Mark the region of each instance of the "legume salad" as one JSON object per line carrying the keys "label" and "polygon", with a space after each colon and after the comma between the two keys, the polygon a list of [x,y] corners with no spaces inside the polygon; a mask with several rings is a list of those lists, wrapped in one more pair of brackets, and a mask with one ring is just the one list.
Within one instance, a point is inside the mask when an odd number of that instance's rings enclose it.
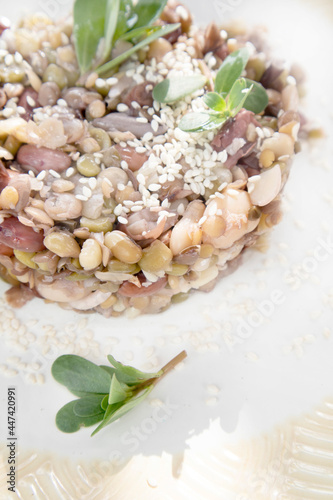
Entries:
{"label": "legume salad", "polygon": [[[291,160],[297,150],[300,124],[297,83],[287,67],[272,63],[259,34],[233,28],[223,29],[214,23],[203,29],[194,25],[188,8],[174,0],[170,0],[158,21],[166,24],[180,22],[178,29],[144,47],[108,74],[101,76],[93,71],[80,75],[73,42],[72,18],[56,22],[41,14],[29,16],[14,30],[0,23],[0,276],[13,286],[7,293],[8,300],[17,307],[36,296],[78,311],[97,311],[108,317],[126,313],[129,317],[163,311],[173,303],[181,302],[194,290],[211,291],[219,279],[237,265],[244,249],[250,246],[281,220],[281,193],[289,174]],[[202,97],[213,86],[218,70],[229,55],[246,46],[250,55],[243,76],[261,83],[268,95],[268,105],[260,115],[243,108],[220,127],[200,132],[186,132],[178,127],[182,117],[191,112],[205,112],[207,108]],[[204,87],[173,103],[158,102],[153,96],[155,86],[167,78],[186,77],[203,74],[207,79]],[[128,42],[121,42],[113,48],[114,58],[128,48]]]}

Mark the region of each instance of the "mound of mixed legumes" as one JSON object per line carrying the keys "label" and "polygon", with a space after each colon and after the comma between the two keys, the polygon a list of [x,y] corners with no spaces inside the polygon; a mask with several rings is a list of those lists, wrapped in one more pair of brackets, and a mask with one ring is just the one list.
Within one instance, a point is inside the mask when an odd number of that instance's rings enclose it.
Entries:
{"label": "mound of mixed legumes", "polygon": [[[193,26],[189,9],[173,1],[169,3],[156,23],[179,23],[177,29],[140,49],[107,74],[100,75],[92,70],[80,75],[73,39],[71,19],[55,23],[41,14],[26,18],[16,30],[0,24],[0,202],[0,276],[14,286],[6,293],[12,304],[19,305],[36,296],[82,311],[95,310],[107,316],[116,316],[125,311],[129,316],[165,310],[171,303],[183,300],[193,290],[210,291],[245,248],[254,244],[259,237],[281,220],[280,197],[297,144],[300,121],[296,80],[287,69],[270,61],[257,34],[221,29],[212,23],[206,30]],[[259,114],[243,106],[218,123],[226,102],[231,106],[232,95],[214,92],[214,83],[223,62],[246,47],[249,53],[241,76],[259,83],[267,92],[268,104]],[[153,89],[166,79],[189,82],[192,75],[205,77],[203,87],[175,100],[157,100]],[[177,126],[190,112],[201,116],[198,131],[187,132]],[[111,51],[115,58],[129,48],[132,42],[120,40]],[[201,119],[213,101],[215,125]],[[215,101],[202,98],[208,93],[215,94]],[[239,87],[244,96],[249,89]]]}

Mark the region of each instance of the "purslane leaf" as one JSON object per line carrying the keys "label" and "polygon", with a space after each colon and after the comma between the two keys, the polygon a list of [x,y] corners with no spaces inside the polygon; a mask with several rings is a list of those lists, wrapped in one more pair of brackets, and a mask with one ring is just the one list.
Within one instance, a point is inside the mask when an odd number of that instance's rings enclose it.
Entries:
{"label": "purslane leaf", "polygon": [[155,40],[160,37],[162,37],[176,30],[181,25],[178,23],[176,24],[170,24],[159,27],[160,28],[145,38],[122,54],[108,62],[98,67],[95,71],[100,75],[109,71],[120,65],[121,63],[125,61],[135,53],[142,48],[148,45]]}
{"label": "purslane leaf", "polygon": [[54,361],[51,371],[54,378],[60,383],[66,386],[71,391],[78,391],[88,393],[108,394],[111,381],[111,377],[104,369],[89,361],[77,355],[62,355]]}
{"label": "purslane leaf", "polygon": [[129,30],[131,30],[135,25],[138,19],[137,15],[133,9],[133,4],[131,0],[120,0],[120,7],[118,15],[115,33],[115,40],[119,39],[119,38]]}
{"label": "purslane leaf", "polygon": [[91,67],[99,44],[104,35],[105,21],[106,0],[100,0],[97,2],[93,2],[90,0],[75,0],[73,12],[73,30],[74,42],[77,58],[81,73],[87,72]]}
{"label": "purslane leaf", "polygon": [[245,68],[249,58],[249,52],[247,48],[243,48],[231,53],[224,61],[219,70],[216,76],[215,85],[215,92],[222,94],[225,98],[225,94],[228,94],[237,79],[238,79]]}
{"label": "purslane leaf", "polygon": [[116,374],[118,381],[119,381],[130,386],[133,385],[139,384],[145,381],[155,378],[160,377],[163,373],[161,369],[159,372],[151,373],[143,372],[128,365],[124,365],[116,360],[111,354],[107,356],[109,362],[113,365],[116,370]]}
{"label": "purslane leaf", "polygon": [[181,120],[178,126],[180,129],[186,132],[200,132],[217,128],[225,122],[229,115],[219,115],[221,114],[216,115],[202,112],[196,113],[189,113],[184,116]]}
{"label": "purslane leaf", "polygon": [[207,106],[214,111],[219,112],[223,112],[226,108],[226,102],[224,98],[219,94],[215,92],[210,92],[206,94],[205,94],[203,98],[204,101]]}
{"label": "purslane leaf", "polygon": [[112,378],[110,388],[108,402],[109,405],[125,401],[127,397],[131,395],[129,388],[126,384],[119,382],[115,374],[114,374]]}
{"label": "purslane leaf", "polygon": [[75,400],[70,402],[65,405],[57,412],[56,417],[56,427],[63,432],[68,433],[72,433],[78,431],[82,427],[86,427],[94,425],[102,420],[103,420],[104,412],[88,417],[80,417],[74,414],[74,407],[78,400]]}
{"label": "purslane leaf", "polygon": [[136,40],[140,38],[145,35],[146,36],[148,36],[153,33],[159,30],[160,28],[159,26],[151,25],[149,26],[142,27],[138,28],[135,28],[121,35],[120,39],[123,40],[132,40],[130,41]]}
{"label": "purslane leaf", "polygon": [[245,78],[248,86],[253,85],[253,87],[246,99],[244,106],[247,110],[254,112],[256,114],[260,113],[265,110],[268,105],[269,101],[268,95],[264,87],[259,83]]}
{"label": "purslane leaf", "polygon": [[102,408],[101,404],[105,396],[103,395],[98,395],[92,394],[92,395],[84,397],[76,401],[75,406],[74,404],[73,410],[75,415],[81,417],[91,417],[97,415],[104,412]]}
{"label": "purslane leaf", "polygon": [[241,110],[247,98],[253,87],[252,84],[248,87],[245,79],[240,77],[234,84],[228,96],[227,103],[230,114],[234,116]]}
{"label": "purslane leaf", "polygon": [[138,17],[135,27],[137,28],[148,25],[154,22],[161,14],[167,3],[167,0],[138,0],[137,4],[135,5],[134,10]]}
{"label": "purslane leaf", "polygon": [[120,4],[120,0],[107,0],[105,20],[104,47],[102,58],[104,62],[110,54],[112,49],[113,39],[115,34],[119,12]]}
{"label": "purslane leaf", "polygon": [[153,94],[153,98],[157,101],[163,103],[172,103],[177,101],[185,97],[185,96],[193,94],[196,91],[200,89],[205,85],[207,79],[204,75],[196,74],[175,78],[166,79],[161,82],[154,87]]}
{"label": "purslane leaf", "polygon": [[104,418],[100,425],[95,429],[91,435],[92,436],[94,435],[106,426],[119,419],[119,418],[127,413],[143,401],[153,389],[154,385],[152,384],[143,391],[140,395],[135,398],[130,398],[127,402],[123,403],[119,403],[119,408],[113,408],[118,405],[110,405],[110,411],[107,410]]}

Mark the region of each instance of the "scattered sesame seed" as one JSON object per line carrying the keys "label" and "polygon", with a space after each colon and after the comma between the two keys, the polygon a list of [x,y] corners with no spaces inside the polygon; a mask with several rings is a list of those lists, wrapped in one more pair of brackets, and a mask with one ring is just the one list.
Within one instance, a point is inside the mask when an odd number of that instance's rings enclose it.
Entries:
{"label": "scattered sesame seed", "polygon": [[42,170],[37,176],[36,178],[40,181],[44,180],[46,176],[46,171],[44,170]]}
{"label": "scattered sesame seed", "polygon": [[129,110],[127,109],[129,109],[127,105],[123,103],[121,103],[117,105],[117,111],[120,112],[125,112]]}
{"label": "scattered sesame seed", "polygon": [[51,175],[55,178],[61,178],[60,174],[59,173],[52,169],[49,170],[50,175]]}
{"label": "scattered sesame seed", "polygon": [[86,186],[83,186],[82,192],[85,197],[90,198],[92,196],[92,192],[91,189]]}
{"label": "scattered sesame seed", "polygon": [[[97,78],[95,82],[95,86],[98,88],[102,88],[105,87],[105,80],[101,78]],[[110,85],[111,85],[108,81],[107,83]],[[114,83],[117,83],[118,81],[118,80],[117,78],[117,82]],[[110,80],[109,78],[108,80]]]}
{"label": "scattered sesame seed", "polygon": [[66,100],[60,98],[59,100],[58,98],[57,104],[62,107],[66,107],[68,106]]}
{"label": "scattered sesame seed", "polygon": [[123,224],[128,224],[128,220],[125,218],[121,216],[118,216],[118,221]]}
{"label": "scattered sesame seed", "polygon": [[[111,77],[107,79],[106,82],[109,86],[112,86],[118,83],[119,79],[115,77]],[[96,83],[98,79],[97,79],[95,83]],[[103,83],[104,85],[104,81],[103,79]],[[100,80],[102,80],[101,78]]]}
{"label": "scattered sesame seed", "polygon": [[65,174],[67,178],[71,177],[75,172],[75,169],[73,167],[69,167],[66,171],[67,172]]}
{"label": "scattered sesame seed", "polygon": [[11,107],[7,107],[3,109],[2,114],[5,118],[9,118],[14,113],[14,109],[10,108]]}
{"label": "scattered sesame seed", "polygon": [[124,170],[128,170],[129,166],[128,168],[128,163],[124,160],[122,160],[121,163],[121,168]]}
{"label": "scattered sesame seed", "polygon": [[138,117],[137,119],[136,117],[136,121],[140,123],[148,123],[148,119],[144,117]]}
{"label": "scattered sesame seed", "polygon": [[76,197],[76,198],[81,201],[88,201],[88,198],[82,195],[78,195],[80,194],[74,196]]}

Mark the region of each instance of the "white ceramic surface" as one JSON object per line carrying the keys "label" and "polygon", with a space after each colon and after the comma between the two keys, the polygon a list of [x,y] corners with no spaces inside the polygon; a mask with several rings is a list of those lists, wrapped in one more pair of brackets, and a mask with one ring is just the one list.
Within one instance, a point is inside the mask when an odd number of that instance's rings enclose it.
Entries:
{"label": "white ceramic surface", "polygon": [[[242,266],[233,274],[223,279],[212,293],[196,293],[186,302],[156,316],[144,316],[131,320],[124,318],[105,319],[95,315],[79,315],[36,300],[14,313],[18,321],[31,334],[20,352],[12,345],[7,306],[0,302],[0,363],[11,368],[11,357],[20,357],[22,364],[40,363],[36,371],[46,377],[43,385],[32,384],[27,370],[23,367],[15,378],[1,378],[1,408],[5,407],[6,387],[13,384],[17,387],[19,448],[25,461],[34,452],[35,458],[47,456],[57,463],[59,457],[66,458],[71,467],[83,460],[91,469],[93,460],[111,461],[118,457],[124,486],[117,494],[105,486],[92,487],[87,497],[82,493],[54,493],[50,496],[35,493],[36,498],[92,498],[124,500],[156,499],[241,500],[312,498],[328,499],[333,497],[332,483],[327,485],[323,495],[317,497],[306,485],[310,473],[304,476],[304,496],[285,496],[286,483],[269,485],[270,472],[263,467],[262,480],[268,489],[262,497],[248,488],[243,497],[236,488],[236,479],[226,494],[220,485],[226,471],[213,466],[204,468],[198,456],[221,456],[223,445],[228,449],[241,443],[259,443],[263,433],[273,438],[276,427],[314,410],[332,395],[333,230],[332,112],[333,108],[331,53],[333,43],[332,26],[333,16],[331,3],[291,0],[219,0],[203,2],[189,2],[199,23],[235,18],[267,26],[275,53],[303,65],[308,75],[308,95],[303,107],[306,115],[326,128],[327,140],[305,148],[295,161],[286,191],[285,216],[270,238],[266,254],[250,249],[244,256]],[[54,415],[61,405],[70,400],[70,394],[51,379],[50,368],[53,358],[72,350],[102,364],[109,351],[118,359],[144,369],[160,367],[181,350],[186,349],[189,356],[185,363],[162,381],[143,405],[92,439],[88,428],[70,436],[58,432],[54,424]],[[13,19],[32,6],[57,15],[68,10],[71,0],[49,0],[48,2],[22,1],[3,6],[1,14]],[[188,472],[173,483],[162,482],[183,454]],[[30,486],[22,483],[18,498],[27,499]],[[260,450],[260,459],[264,465],[270,451],[265,447]],[[158,484],[149,485],[147,470],[154,472]],[[196,476],[207,482],[204,494],[195,480]],[[333,454],[333,444],[326,440],[327,453]],[[135,478],[138,488],[134,493],[131,484]],[[66,474],[62,469],[57,475],[61,481]],[[248,458],[239,451],[240,463]],[[238,466],[236,460],[232,467],[237,476]],[[158,400],[165,404],[157,413]],[[250,459],[246,471],[252,470],[253,464]],[[102,475],[104,481],[111,477],[109,473]],[[1,294],[7,288],[0,284]],[[6,438],[1,430],[1,442]]]}

